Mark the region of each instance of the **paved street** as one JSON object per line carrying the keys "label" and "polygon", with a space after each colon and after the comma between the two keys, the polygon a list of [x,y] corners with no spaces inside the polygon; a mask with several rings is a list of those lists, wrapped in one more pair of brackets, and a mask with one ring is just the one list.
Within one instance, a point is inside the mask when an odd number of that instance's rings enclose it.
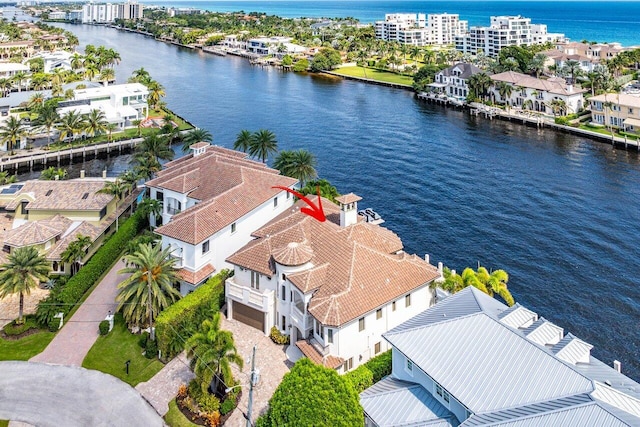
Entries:
{"label": "paved street", "polygon": [[24,422],[41,427],[58,426],[74,427],[95,426],[163,426],[163,420],[138,392],[123,382],[111,376],[95,371],[72,366],[60,366],[29,362],[6,361],[0,363],[0,419],[11,419]]}
{"label": "paved street", "polygon": [[33,357],[31,361],[65,365],[81,366],[86,355],[99,336],[98,325],[110,311],[115,312],[116,307],[115,298],[117,294],[117,285],[127,276],[117,274],[118,270],[124,268],[124,264],[121,260],[116,263],[73,316],[63,327],[49,344],[43,352]]}

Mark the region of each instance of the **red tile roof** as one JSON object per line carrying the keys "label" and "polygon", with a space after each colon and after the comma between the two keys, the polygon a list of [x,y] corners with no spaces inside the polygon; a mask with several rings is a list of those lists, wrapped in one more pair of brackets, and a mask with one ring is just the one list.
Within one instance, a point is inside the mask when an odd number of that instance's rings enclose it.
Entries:
{"label": "red tile roof", "polygon": [[339,367],[344,363],[344,359],[330,355],[324,356],[324,357],[310,344],[304,340],[296,341],[296,345],[306,357],[316,364],[324,366],[331,369],[335,369]]}
{"label": "red tile roof", "polygon": [[[312,254],[310,261],[312,267],[304,271],[287,275],[288,280],[305,293],[315,291],[308,305],[310,314],[325,325],[340,326],[431,282],[439,276],[437,269],[419,257],[402,252],[402,242],[396,234],[385,228],[365,222],[360,222],[344,228],[330,221],[320,222],[300,212],[303,203],[299,201],[292,209],[284,213],[254,233],[257,238],[228,258],[227,262],[270,276],[274,274],[272,262],[280,257],[281,249],[292,242],[308,246]],[[324,200],[325,211],[334,212],[340,209],[328,200]]]}
{"label": "red tile roof", "polygon": [[198,284],[215,272],[214,266],[210,264],[207,264],[199,270],[195,272],[190,271],[183,268],[176,272],[179,277],[183,280],[191,284],[196,285]]}

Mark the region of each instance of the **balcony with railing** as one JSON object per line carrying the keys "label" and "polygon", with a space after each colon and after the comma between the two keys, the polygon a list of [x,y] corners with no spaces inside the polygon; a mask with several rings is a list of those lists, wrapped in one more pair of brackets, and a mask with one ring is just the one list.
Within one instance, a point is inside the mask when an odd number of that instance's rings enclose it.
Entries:
{"label": "balcony with railing", "polygon": [[181,211],[179,207],[167,206],[167,210],[166,208],[168,214],[173,215],[177,214]]}
{"label": "balcony with railing", "polygon": [[246,305],[256,308],[261,311],[265,312],[269,311],[269,308],[273,306],[275,292],[272,290],[261,290],[253,289],[249,287],[241,285],[235,282],[233,277],[226,280],[226,296],[230,297],[234,300]]}
{"label": "balcony with railing", "polygon": [[173,268],[179,269],[183,267],[184,265],[184,261],[182,256],[173,255],[169,255],[170,259],[174,261],[173,266]]}

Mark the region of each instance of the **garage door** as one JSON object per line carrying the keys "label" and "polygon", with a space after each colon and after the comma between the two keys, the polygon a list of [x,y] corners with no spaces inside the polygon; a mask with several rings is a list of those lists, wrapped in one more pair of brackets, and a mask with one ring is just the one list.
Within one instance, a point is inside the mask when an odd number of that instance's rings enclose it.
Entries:
{"label": "garage door", "polygon": [[233,304],[233,318],[241,322],[251,326],[260,330],[264,332],[264,313],[260,311],[250,307],[234,301]]}

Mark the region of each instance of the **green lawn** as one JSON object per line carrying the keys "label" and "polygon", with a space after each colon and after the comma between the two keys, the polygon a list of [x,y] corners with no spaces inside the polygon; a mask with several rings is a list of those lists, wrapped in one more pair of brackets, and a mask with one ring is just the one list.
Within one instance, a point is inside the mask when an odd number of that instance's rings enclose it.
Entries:
{"label": "green lawn", "polygon": [[8,427],[9,423],[9,421],[7,420],[0,420],[0,427]]}
{"label": "green lawn", "polygon": [[188,427],[197,426],[197,425],[188,420],[184,415],[178,408],[174,398],[169,404],[169,410],[164,417],[165,422],[171,427]]}
{"label": "green lawn", "polygon": [[25,361],[42,352],[44,349],[54,337],[55,333],[51,332],[40,332],[22,338],[18,340],[5,340],[0,338],[0,360],[20,360]]}
{"label": "green lawn", "polygon": [[[398,74],[387,71],[384,71],[367,68],[366,71],[366,78],[373,80],[384,82],[411,86],[413,82],[413,78],[411,77]],[[341,67],[333,70],[334,73],[349,76],[365,78],[365,73],[363,67],[353,66]]]}
{"label": "green lawn", "polygon": [[[140,336],[131,334],[126,327],[120,315],[116,315],[116,322],[112,331],[106,336],[100,336],[83,361],[83,367],[100,371],[112,375],[133,386],[148,380],[156,374],[164,365],[157,359],[146,359],[142,354],[143,350],[138,343]],[[129,367],[129,374],[126,373],[125,364],[127,360],[131,361]]]}

